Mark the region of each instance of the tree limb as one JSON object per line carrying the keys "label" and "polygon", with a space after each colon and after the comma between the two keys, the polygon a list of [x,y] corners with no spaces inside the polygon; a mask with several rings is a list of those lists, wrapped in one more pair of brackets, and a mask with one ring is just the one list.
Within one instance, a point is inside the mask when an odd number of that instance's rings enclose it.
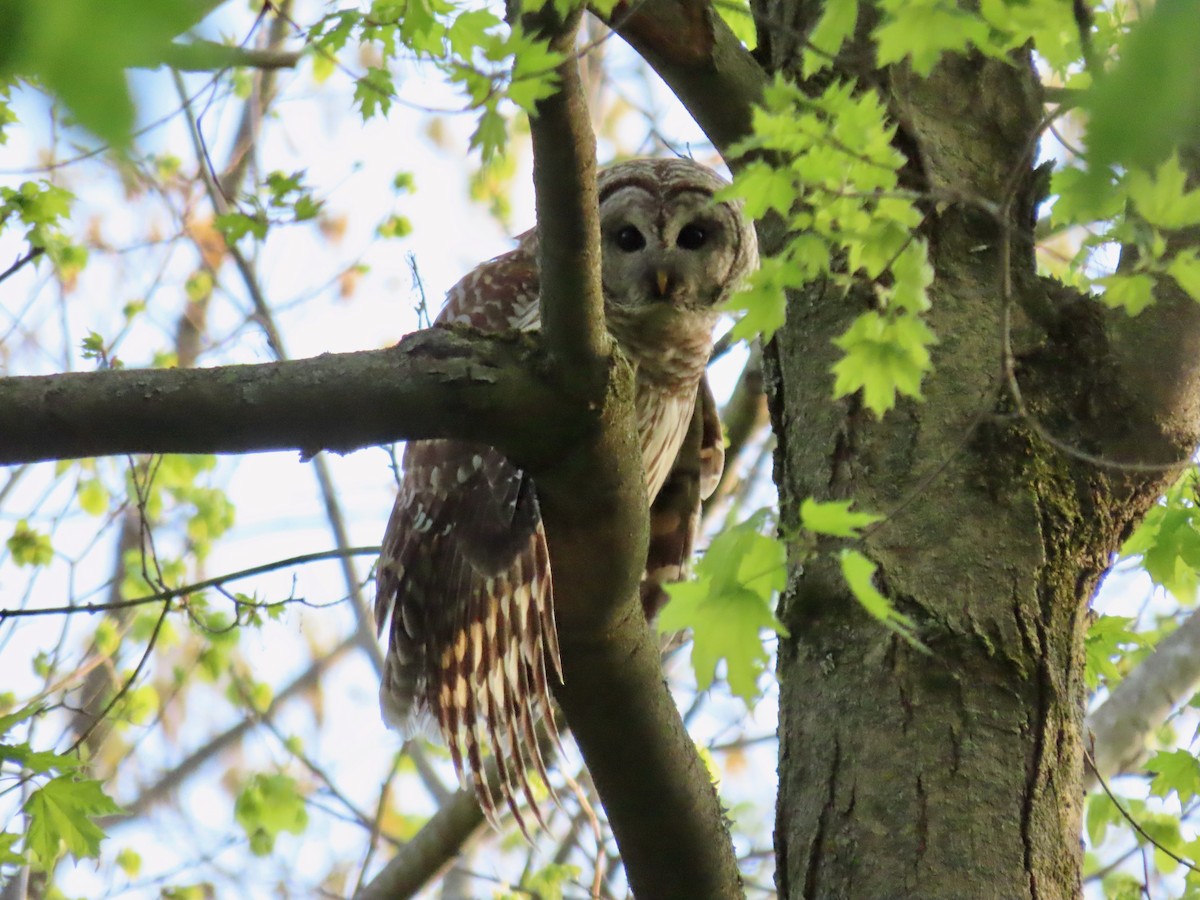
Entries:
{"label": "tree limb", "polygon": [[301,51],[287,51],[275,48],[259,48],[234,46],[198,39],[193,41],[172,43],[166,49],[162,62],[171,67],[183,71],[216,71],[236,67],[254,68],[269,71],[295,67],[302,56]]}
{"label": "tree limb", "polygon": [[647,61],[678,97],[723,156],[735,142],[750,133],[752,107],[759,102],[768,80],[766,73],[708,2],[692,0],[647,0],[619,3],[605,21]]}
{"label": "tree limb", "polygon": [[[566,62],[557,68],[561,89],[537,104],[537,115],[531,118],[531,136],[535,161],[534,178],[538,232],[542,327],[551,356],[568,370],[572,379],[588,390],[612,353],[612,342],[606,327],[600,279],[600,235],[596,173],[595,143],[574,50],[575,36],[583,9],[575,11],[566,23],[550,22],[550,47],[566,56]],[[548,12],[525,18],[525,24],[535,28],[554,15]]]}
{"label": "tree limb", "polygon": [[299,448],[308,457],[325,448],[341,452],[403,439],[451,437],[488,443],[532,468],[561,452],[568,440],[579,433],[582,415],[542,373],[536,339],[474,334],[460,329],[435,328],[409,335],[394,349],[327,355],[300,361],[187,370],[120,370],[0,379],[0,464],[144,452],[235,453]]}
{"label": "tree limb", "polygon": [[1105,779],[1133,770],[1146,757],[1148,740],[1165,721],[1173,709],[1200,686],[1200,613],[1193,613],[1178,629],[1159,642],[1153,653],[1113,689],[1107,700],[1086,717],[1084,727],[1085,740],[1092,749],[1094,765],[1085,768],[1084,785],[1089,790],[1097,784],[1097,774]]}
{"label": "tree limb", "polygon": [[[648,517],[640,446],[633,417],[631,372],[620,360],[602,359],[611,341],[591,333],[601,322],[598,213],[592,165],[594,144],[575,60],[570,56],[560,69],[562,88],[531,120],[538,215],[542,249],[542,315],[551,354],[573,364],[569,376],[576,380],[605,363],[608,384],[594,434],[555,464],[535,473],[554,571],[556,615],[565,681],[554,690],[585,758],[619,846],[633,894],[647,899],[741,897],[738,869],[718,797],[662,677],[658,648],[642,614],[639,587],[648,541]],[[577,21],[571,21],[554,33],[554,46],[570,49]]]}
{"label": "tree limb", "polygon": [[[123,813],[98,820],[100,826],[107,829],[134,822],[207,763],[232,746],[259,724],[260,715],[250,714],[191,753],[173,768],[166,772],[130,802],[125,804]],[[330,667],[357,643],[354,635],[344,639],[326,654],[312,661],[306,669],[273,697],[262,716],[271,716],[292,698],[313,688]]]}

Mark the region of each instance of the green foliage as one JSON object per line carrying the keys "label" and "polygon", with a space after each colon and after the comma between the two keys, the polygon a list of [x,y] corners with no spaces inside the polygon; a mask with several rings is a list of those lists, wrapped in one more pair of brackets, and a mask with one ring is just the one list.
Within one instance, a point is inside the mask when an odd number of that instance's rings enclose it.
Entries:
{"label": "green foliage", "polygon": [[861,390],[864,405],[879,416],[893,407],[899,394],[921,399],[920,387],[923,376],[931,367],[928,346],[937,340],[922,319],[912,315],[885,316],[869,310],[860,316],[847,331],[834,342],[846,355],[833,366],[835,376],[834,397],[846,396]]}
{"label": "green foliage", "polygon": [[1125,655],[1130,647],[1145,646],[1145,638],[1130,627],[1134,620],[1127,617],[1101,615],[1090,625],[1085,643],[1086,663],[1085,679],[1090,689],[1094,690],[1099,686],[1102,676],[1110,688],[1114,686],[1122,679],[1123,674],[1114,661]]}
{"label": "green foliage", "polygon": [[1171,793],[1176,793],[1180,803],[1186,805],[1195,797],[1200,795],[1200,761],[1191,753],[1185,750],[1178,749],[1170,751],[1159,751],[1145,763],[1145,769],[1155,775],[1151,783],[1151,790],[1154,794],[1164,797]]}
{"label": "green foliage", "polygon": [[1062,75],[1078,62],[1080,51],[1078,28],[1071,5],[1054,0],[983,0],[976,9],[948,0],[884,0],[879,4],[884,15],[873,33],[876,43],[876,60],[879,65],[906,62],[917,75],[928,76],[946,53],[962,54],[973,50],[996,59],[1006,60],[1012,51],[1032,43],[1052,71]]}
{"label": "green foliage", "polygon": [[1115,66],[1100,73],[1082,103],[1088,114],[1087,155],[1093,169],[1101,169],[1114,163],[1153,167],[1168,157],[1181,142],[1200,136],[1200,44],[1194,39],[1200,7],[1195,0],[1158,0],[1121,42]]}
{"label": "green foliage", "polygon": [[70,214],[74,196],[71,192],[55,184],[43,181],[25,181],[16,188],[0,186],[0,232],[12,221],[19,221],[27,227],[25,239],[32,250],[45,252],[62,281],[70,281],[87,263],[87,250],[69,240],[62,229]]}
{"label": "green foliage", "polygon": [[27,820],[23,853],[19,854],[12,849],[20,835],[5,833],[0,835],[0,863],[31,863],[41,870],[49,871],[59,856],[61,846],[77,858],[97,856],[104,832],[91,820],[96,817],[121,812],[120,808],[104,792],[99,782],[78,773],[81,762],[77,757],[50,751],[35,751],[28,742],[12,742],[8,735],[14,727],[42,712],[42,706],[33,704],[0,718],[0,761],[16,764],[31,779],[50,776],[31,793],[22,808]]}
{"label": "green foliage", "polygon": [[516,892],[499,891],[494,894],[495,900],[526,900],[531,896],[546,900],[563,900],[565,888],[578,879],[582,873],[578,866],[552,863],[522,879],[521,890]]}
{"label": "green foliage", "polygon": [[105,833],[91,820],[95,817],[121,812],[121,808],[105,794],[99,782],[71,774],[65,774],[52,779],[31,794],[23,809],[29,820],[26,840],[34,859],[41,868],[49,869],[59,854],[60,844],[65,844],[66,850],[77,858],[98,856],[100,843]]}
{"label": "green foliage", "polygon": [[174,39],[198,23],[215,4],[214,0],[159,0],[149,5],[140,0],[56,0],[45,3],[6,3],[0,6],[0,32],[6,36],[0,47],[0,77],[16,76],[36,80],[58,97],[79,123],[107,142],[123,148],[129,142],[134,121],[134,111],[124,69],[160,65],[165,59]]}
{"label": "green foliage", "polygon": [[880,4],[884,12],[884,19],[874,32],[877,48],[877,62],[881,65],[907,60],[917,75],[928,75],[945,52],[961,53],[972,47],[982,48],[989,45],[987,25],[979,15],[964,8],[951,0],[885,0]]}
{"label": "green foliage", "polygon": [[821,16],[808,38],[808,43],[802,64],[802,74],[807,78],[831,66],[837,54],[845,42],[853,33],[858,17],[858,0],[829,0],[824,6]]}
{"label": "green foliage", "polygon": [[259,240],[263,240],[266,236],[268,229],[268,223],[264,215],[251,215],[240,212],[231,212],[217,215],[214,219],[214,225],[229,243],[234,244],[249,233]]}
{"label": "green foliage", "polygon": [[272,851],[277,836],[282,833],[302,834],[307,827],[308,817],[305,800],[293,778],[282,774],[267,775],[259,773],[252,776],[239,792],[235,805],[235,818],[247,835],[253,853],[260,856],[267,855]]}
{"label": "green foliage", "polygon": [[899,394],[920,399],[920,382],[932,366],[928,349],[937,340],[921,316],[929,308],[928,289],[933,277],[925,243],[912,235],[922,218],[910,197],[899,192],[898,171],[904,159],[892,144],[895,131],[876,92],[838,81],[813,98],[784,81],[777,81],[765,91],[763,105],[754,111],[754,134],[736,146],[735,155],[756,155],[738,174],[730,194],[743,199],[747,214],[756,218],[772,212],[784,217],[792,235],[781,251],[765,262],[727,308],[746,313],[734,329],[734,337],[745,338],[760,332],[766,338],[784,322],[785,292],[819,280],[847,295],[858,285],[867,285],[876,308],[863,312],[836,342],[845,354],[835,366],[834,397],[862,391],[864,404],[879,417],[894,405]]}
{"label": "green foliage", "polygon": [[837,537],[852,538],[858,537],[861,529],[882,520],[882,516],[870,513],[850,511],[853,501],[837,501],[819,502],[810,497],[801,502],[800,514],[802,527],[810,532]]}
{"label": "green foliage", "polygon": [[1200,505],[1197,501],[1197,488],[1200,477],[1194,467],[1188,469],[1169,490],[1160,503],[1151,508],[1142,521],[1121,547],[1120,558],[1141,557],[1142,565],[1154,583],[1168,590],[1182,603],[1192,605],[1200,582]]}
{"label": "green foliage", "polygon": [[[364,119],[388,112],[395,94],[394,79],[387,64],[406,50],[438,67],[448,82],[458,87],[478,119],[470,142],[486,162],[504,149],[508,138],[507,118],[513,108],[533,115],[537,103],[556,92],[559,80],[555,70],[565,57],[549,48],[548,41],[525,32],[518,24],[510,26],[489,9],[471,9],[450,0],[375,0],[368,14],[344,9],[325,17],[308,33],[317,62],[313,72],[321,78],[332,69],[332,61],[352,38],[374,46],[383,56],[383,65],[372,66],[356,80],[355,101]],[[571,0],[554,0],[559,13],[577,5]],[[527,11],[535,6],[525,3]]]}
{"label": "green foliage", "polygon": [[21,566],[47,566],[53,558],[53,549],[49,536],[30,526],[27,520],[21,519],[17,523],[12,534],[5,544],[14,561]]}
{"label": "green foliage", "polygon": [[767,518],[761,513],[717,535],[697,566],[695,580],[665,586],[671,599],[658,617],[658,631],[668,632],[689,628],[693,631],[692,663],[699,690],[706,690],[713,682],[718,661],[726,660],[726,676],[732,692],[750,704],[759,696],[758,680],[769,657],[759,634],[764,628],[781,635],[788,634],[771,610],[772,600],[786,583],[785,548],[780,541],[762,534]]}
{"label": "green foliage", "polygon": [[742,44],[752,51],[757,45],[757,30],[751,9],[748,0],[720,0],[715,5],[722,19]]}
{"label": "green foliage", "polygon": [[896,610],[890,600],[873,585],[873,577],[878,567],[859,551],[851,549],[843,549],[839,557],[843,576],[855,597],[867,612],[914,647],[924,652],[929,652],[916,636],[914,623],[910,618]]}

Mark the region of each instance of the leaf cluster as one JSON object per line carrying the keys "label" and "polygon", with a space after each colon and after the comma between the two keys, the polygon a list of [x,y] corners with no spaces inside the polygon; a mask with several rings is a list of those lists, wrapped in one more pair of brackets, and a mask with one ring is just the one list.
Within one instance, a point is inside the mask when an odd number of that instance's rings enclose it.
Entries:
{"label": "leaf cluster", "polygon": [[754,134],[737,145],[733,152],[749,159],[736,175],[731,194],[743,200],[747,215],[759,219],[771,213],[782,218],[790,234],[780,252],[765,259],[744,290],[731,299],[729,309],[746,313],[734,328],[735,337],[769,336],[783,324],[787,292],[819,281],[845,296],[866,285],[874,308],[864,311],[836,341],[844,356],[834,365],[834,398],[862,391],[864,405],[880,417],[903,395],[919,400],[921,380],[931,368],[929,348],[937,339],[921,315],[929,308],[928,288],[933,278],[925,243],[912,232],[923,219],[911,196],[898,188],[903,157],[893,145],[895,130],[877,93],[837,80],[812,97],[795,85],[779,79],[765,92],[762,106],[754,110]]}
{"label": "leaf cluster", "polygon": [[[40,705],[32,704],[16,712],[0,717],[0,764],[14,766],[21,777],[38,785],[29,794],[22,808],[27,821],[24,835],[8,832],[0,833],[0,865],[32,865],[40,871],[50,871],[64,849],[76,858],[97,857],[104,833],[93,821],[96,817],[118,813],[122,810],[104,791],[100,782],[80,772],[82,761],[78,756],[46,750],[34,750],[28,741],[11,743],[7,736],[14,727],[40,714],[44,708]],[[23,839],[23,850],[13,849]]]}

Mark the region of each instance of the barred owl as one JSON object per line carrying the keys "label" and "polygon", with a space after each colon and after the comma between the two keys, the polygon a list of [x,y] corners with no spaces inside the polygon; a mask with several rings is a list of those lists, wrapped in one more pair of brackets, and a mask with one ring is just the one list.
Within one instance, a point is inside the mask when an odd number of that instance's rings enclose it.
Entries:
{"label": "barred owl", "polygon": [[[390,638],[380,696],[384,720],[410,734],[432,721],[447,744],[460,779],[469,779],[488,819],[496,822],[496,802],[482,774],[485,755],[495,756],[502,798],[526,832],[516,798],[522,795],[540,822],[527,774],[532,768],[549,784],[534,727],[541,717],[552,731],[548,682],[562,677],[554,619],[552,572],[533,479],[493,448],[452,440],[412,442],[405,451],[402,483],[385,535],[377,572],[376,623],[381,632],[390,615]],[[629,161],[609,167],[598,175],[603,290],[608,328],[635,369],[636,410],[651,517],[651,540],[642,595],[652,615],[662,582],[682,578],[690,551],[700,497],[713,491],[723,463],[720,428],[704,375],[719,305],[758,262],[755,234],[734,204],[713,200],[724,181],[710,170],[686,159]],[[478,266],[453,287],[435,324],[464,323],[486,331],[535,330],[540,326],[536,230],[520,235],[517,249]],[[696,410],[702,430],[699,459],[674,465]]]}

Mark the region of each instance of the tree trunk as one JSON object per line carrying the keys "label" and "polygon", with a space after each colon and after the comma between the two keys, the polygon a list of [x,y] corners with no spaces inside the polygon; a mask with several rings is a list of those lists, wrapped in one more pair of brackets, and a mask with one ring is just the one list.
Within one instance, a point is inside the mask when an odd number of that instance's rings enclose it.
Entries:
{"label": "tree trunk", "polygon": [[[880,90],[898,124],[908,188],[952,199],[926,203],[925,236],[936,272],[929,322],[940,338],[921,404],[905,400],[880,423],[853,398],[831,404],[831,366],[840,352],[830,343],[871,300],[810,287],[789,298],[787,322],[765,353],[784,524],[795,528],[802,499],[855,498],[859,508],[890,515],[858,548],[879,566],[875,584],[916,626],[928,656],[866,615],[845,586],[832,553],[794,559],[780,614],[792,636],[779,642],[780,780],[776,830],[778,894],[784,898],[1066,898],[1080,894],[1084,671],[1087,602],[1121,538],[1173,476],[1171,467],[1142,469],[1120,464],[1183,460],[1197,440],[1196,418],[1181,390],[1140,390],[1146,337],[1173,328],[1161,381],[1194,386],[1194,366],[1182,352],[1199,334],[1194,310],[1166,301],[1134,329],[1089,299],[1037,275],[1029,237],[1043,184],[1033,164],[1042,113],[1040,89],[1027,54],[1005,63],[949,56],[924,80],[899,67],[864,73],[861,41],[838,57],[839,74]],[[758,8],[772,27],[760,51],[767,66],[800,80],[797,41],[820,13],[811,2],[781,0]]]}

